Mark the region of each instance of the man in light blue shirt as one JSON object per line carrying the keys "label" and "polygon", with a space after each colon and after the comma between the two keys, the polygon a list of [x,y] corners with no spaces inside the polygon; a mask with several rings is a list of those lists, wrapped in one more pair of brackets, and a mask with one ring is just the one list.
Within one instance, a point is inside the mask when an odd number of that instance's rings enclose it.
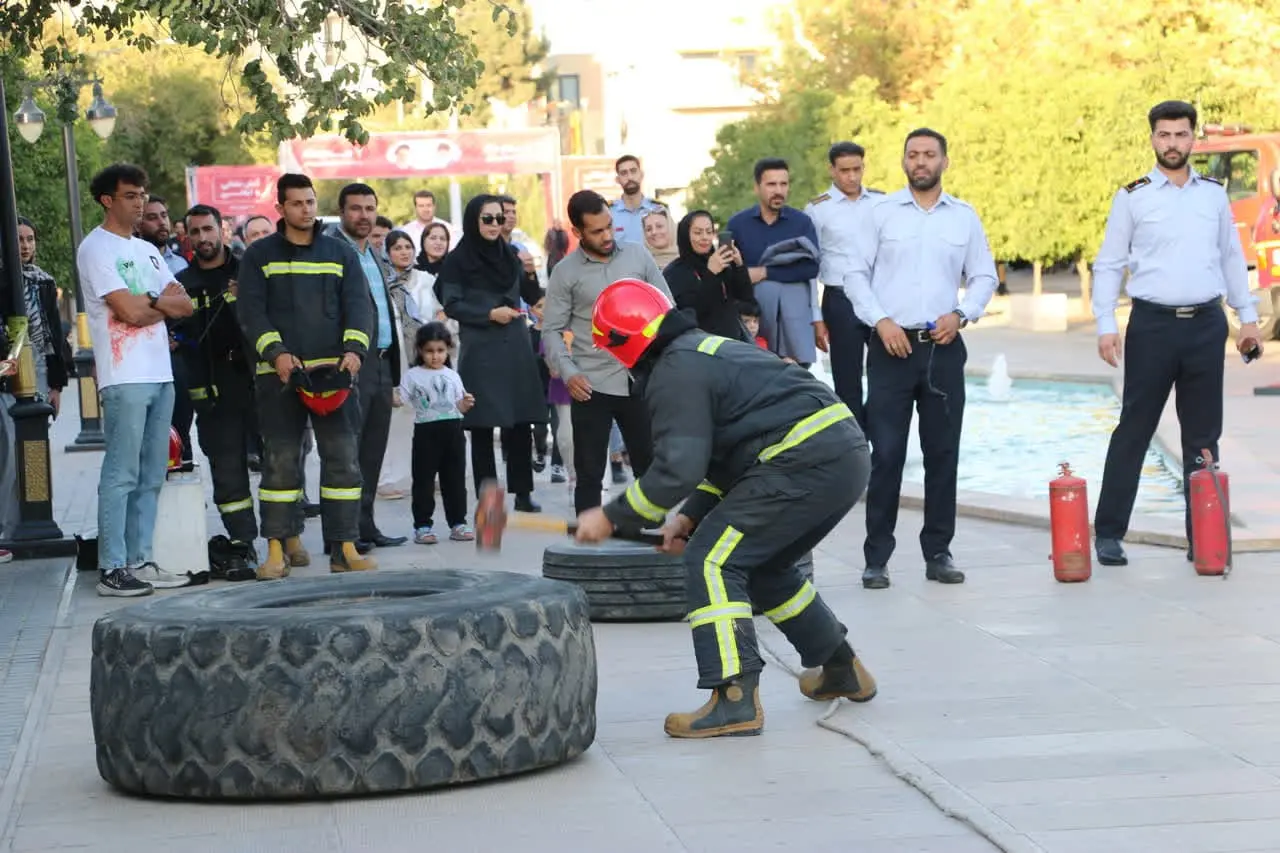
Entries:
{"label": "man in light blue shirt", "polygon": [[865,149],[856,143],[845,141],[834,144],[828,152],[832,184],[828,190],[810,201],[804,209],[817,231],[820,245],[819,280],[822,284],[821,313],[828,331],[832,379],[836,393],[852,410],[859,425],[865,427],[862,380],[865,352],[871,329],[856,317],[851,296],[844,292],[846,274],[850,271],[853,255],[869,256],[871,230],[870,211],[884,196],[882,191],[862,187]]}
{"label": "man in light blue shirt", "polygon": [[[864,588],[877,589],[889,586],[887,563],[894,550],[896,523],[913,406],[918,411],[925,476],[924,524],[919,537],[928,579],[949,584],[964,582],[964,573],[955,568],[949,548],[955,531],[957,464],[965,397],[964,374],[966,350],[958,330],[981,317],[997,286],[996,270],[979,217],[971,206],[943,192],[941,178],[948,164],[946,139],[937,132],[923,127],[907,135],[902,164],[910,186],[885,197],[871,212],[872,233],[870,257],[854,256],[845,287],[852,292],[857,315],[876,331],[868,345],[867,436],[872,445],[872,470],[867,493]],[[958,292],[963,281],[966,289],[962,300]]]}
{"label": "man in light blue shirt", "polygon": [[639,159],[632,155],[624,155],[615,161],[616,180],[624,194],[610,204],[609,210],[613,219],[616,243],[645,243],[643,223],[644,216],[651,211],[665,208],[661,203],[646,197],[642,190],[643,173]]}
{"label": "man in light blue shirt", "polygon": [[[1223,417],[1223,345],[1229,331],[1222,298],[1236,311],[1241,322],[1236,345],[1241,354],[1261,353],[1260,337],[1246,263],[1225,190],[1217,180],[1197,174],[1189,165],[1197,119],[1196,109],[1187,102],[1165,101],[1152,108],[1148,116],[1156,165],[1151,172],[1116,191],[1094,270],[1093,312],[1097,319],[1099,356],[1113,367],[1127,354],[1121,417],[1111,437],[1095,517],[1095,549],[1101,565],[1123,565],[1128,563],[1121,542],[1127,532],[1144,458],[1172,389],[1176,389],[1181,431],[1185,494],[1193,471],[1204,466],[1206,448],[1216,461]],[[1132,310],[1122,346],[1114,313],[1126,267]],[[1193,559],[1189,507],[1185,518],[1189,560]]]}
{"label": "man in light blue shirt", "polygon": [[[376,252],[368,239],[376,222],[378,203],[374,190],[365,184],[353,183],[344,187],[339,194],[340,226],[335,236],[348,241],[356,252],[368,282],[377,317],[376,338],[361,368],[358,385],[361,430],[360,435],[360,462],[363,482],[362,487],[358,550],[365,552],[373,547],[390,547],[404,544],[408,538],[403,536],[385,536],[376,525],[373,511],[391,424],[393,390],[399,385],[401,368],[401,344],[397,318]],[[394,452],[404,452],[404,448],[396,448]]]}

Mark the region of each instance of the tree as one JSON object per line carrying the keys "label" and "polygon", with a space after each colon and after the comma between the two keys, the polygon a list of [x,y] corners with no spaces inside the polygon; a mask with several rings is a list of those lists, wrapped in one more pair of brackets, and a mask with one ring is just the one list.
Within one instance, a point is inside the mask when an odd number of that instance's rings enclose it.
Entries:
{"label": "tree", "polygon": [[[160,42],[152,29],[157,24],[175,44],[198,48],[225,61],[226,72],[236,78],[255,106],[239,115],[234,129],[241,134],[267,133],[274,141],[336,130],[357,143],[368,141],[362,122],[375,108],[399,102],[418,103],[418,78],[432,81],[432,95],[426,112],[447,111],[476,85],[483,67],[471,37],[457,26],[456,15],[469,4],[487,9],[495,23],[505,16],[508,33],[515,34],[519,24],[508,8],[491,0],[447,0],[426,5],[404,0],[241,0],[235,3],[204,0],[124,0],[96,4],[71,0],[75,33],[86,37],[98,31],[147,52]],[[61,35],[52,45],[43,41],[45,25],[55,20],[65,6],[57,0],[13,0],[0,4],[0,30],[18,54],[38,53],[46,68],[74,67],[80,58]],[[327,48],[335,49],[333,65],[328,64]]]}
{"label": "tree", "polygon": [[471,109],[471,113],[460,121],[462,127],[483,128],[491,117],[490,99],[499,100],[510,106],[526,104],[545,91],[551,79],[533,77],[533,69],[546,59],[550,49],[549,41],[533,31],[532,15],[523,0],[513,0],[507,4],[513,26],[499,27],[485,5],[473,2],[458,9],[457,22],[458,29],[471,39],[485,64],[475,87],[463,100]]}

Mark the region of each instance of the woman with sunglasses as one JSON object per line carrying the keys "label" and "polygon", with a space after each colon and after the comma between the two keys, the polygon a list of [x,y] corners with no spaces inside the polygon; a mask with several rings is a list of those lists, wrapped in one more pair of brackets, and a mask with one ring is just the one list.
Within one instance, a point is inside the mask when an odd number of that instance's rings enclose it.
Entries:
{"label": "woman with sunglasses", "polygon": [[477,492],[484,481],[497,476],[492,430],[499,429],[506,458],[506,489],[515,496],[515,510],[536,513],[542,508],[533,500],[532,425],[547,421],[547,406],[525,315],[519,308],[521,299],[533,306],[542,298],[541,288],[524,276],[521,262],[500,235],[506,220],[498,197],[483,194],[469,201],[463,217],[463,236],[456,248],[446,257],[438,278],[445,313],[459,324],[459,361],[457,369],[464,385],[476,400],[463,419],[463,426],[470,431],[473,476]]}

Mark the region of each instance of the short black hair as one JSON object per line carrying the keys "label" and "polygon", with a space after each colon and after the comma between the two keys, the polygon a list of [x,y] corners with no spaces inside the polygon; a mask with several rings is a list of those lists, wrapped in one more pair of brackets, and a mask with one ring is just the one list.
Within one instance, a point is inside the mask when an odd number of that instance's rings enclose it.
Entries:
{"label": "short black hair", "polygon": [[152,204],[160,204],[168,208],[167,199],[158,195],[149,195],[146,203],[149,205]]}
{"label": "short black hair", "polygon": [[433,192],[429,190],[423,189],[415,192],[413,197],[415,200],[425,198],[435,201],[435,197]]}
{"label": "short black hair", "polygon": [[403,240],[407,241],[414,250],[416,255],[417,247],[412,237],[403,230],[393,229],[386,236],[384,242],[384,249],[389,252],[394,243]]}
{"label": "short black hair", "polygon": [[141,187],[145,189],[149,182],[147,174],[141,167],[126,163],[116,163],[106,167],[93,176],[90,183],[90,191],[93,198],[101,205],[103,196],[113,196],[121,184]]}
{"label": "short black hair", "polygon": [[641,164],[639,158],[634,155],[629,154],[625,154],[615,160],[615,174],[625,163],[634,162],[638,168]]}
{"label": "short black hair", "polygon": [[772,157],[770,158],[762,158],[755,163],[753,171],[755,184],[759,184],[764,173],[768,171],[781,170],[789,172],[789,166],[786,160],[781,158]]}
{"label": "short black hair", "polygon": [[759,318],[761,315],[761,309],[758,303],[754,300],[739,300],[737,303],[737,309],[740,316]]}
{"label": "short black hair", "polygon": [[497,199],[504,205],[510,205],[514,207],[518,207],[518,201],[512,196],[507,194],[497,195]]}
{"label": "short black hair", "polygon": [[568,201],[567,210],[569,220],[574,227],[580,228],[584,226],[585,216],[601,213],[608,209],[608,203],[600,194],[592,190],[580,190],[572,195]]}
{"label": "short black hair", "polygon": [[285,202],[287,194],[287,190],[294,189],[312,189],[314,192],[314,186],[310,178],[304,174],[296,173],[284,173],[277,181],[277,202],[281,204]]}
{"label": "short black hair", "polygon": [[383,227],[388,229],[392,229],[395,227],[393,222],[387,217],[382,215],[378,215],[375,220],[375,227]]}
{"label": "short black hair", "polygon": [[941,149],[941,154],[946,157],[948,148],[946,138],[940,133],[932,129],[925,127],[914,129],[909,133],[904,141],[904,155],[905,153],[907,144],[913,139],[918,138],[929,138],[938,141]]}
{"label": "short black hair", "polygon": [[856,156],[861,158],[865,158],[865,150],[862,146],[850,141],[842,141],[836,143],[831,146],[828,152],[829,163],[834,166],[837,159],[847,156]]}
{"label": "short black hair", "polygon": [[352,196],[373,196],[377,200],[376,192],[371,187],[363,183],[356,182],[345,185],[341,190],[338,197],[338,204],[339,210],[345,209],[345,204],[348,198]]}
{"label": "short black hair", "polygon": [[1157,104],[1149,110],[1148,117],[1150,128],[1153,132],[1157,122],[1161,120],[1173,120],[1188,119],[1193,130],[1197,127],[1198,115],[1196,108],[1191,104],[1185,101],[1169,100]]}
{"label": "short black hair", "polygon": [[223,220],[220,211],[216,208],[205,204],[196,204],[187,211],[183,219],[185,225],[192,216],[212,216],[220,228]]}

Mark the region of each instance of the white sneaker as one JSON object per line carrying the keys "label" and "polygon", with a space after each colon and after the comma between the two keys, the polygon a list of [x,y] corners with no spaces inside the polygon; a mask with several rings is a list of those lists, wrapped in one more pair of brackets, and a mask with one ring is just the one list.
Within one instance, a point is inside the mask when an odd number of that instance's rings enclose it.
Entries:
{"label": "white sneaker", "polygon": [[185,587],[191,584],[192,579],[188,576],[171,573],[160,568],[154,562],[150,561],[131,571],[136,579],[148,584],[157,589],[164,589]]}

